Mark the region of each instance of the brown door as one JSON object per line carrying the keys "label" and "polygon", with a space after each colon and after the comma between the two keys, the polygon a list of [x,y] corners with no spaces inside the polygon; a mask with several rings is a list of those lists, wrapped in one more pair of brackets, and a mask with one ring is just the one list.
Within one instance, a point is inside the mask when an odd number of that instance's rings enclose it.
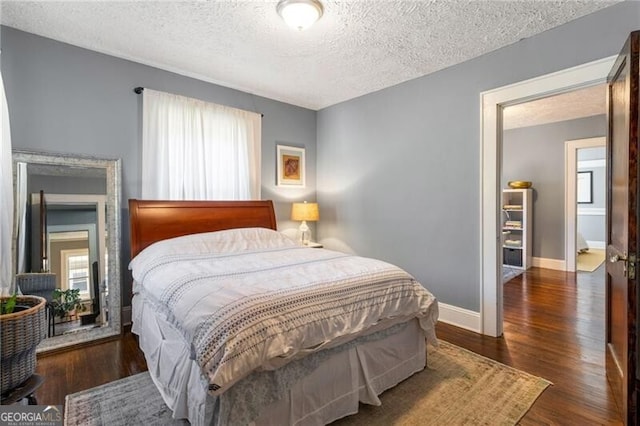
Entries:
{"label": "brown door", "polygon": [[636,371],[637,363],[637,286],[639,273],[636,262],[638,254],[638,171],[638,132],[639,66],[640,30],[631,34],[617,59],[608,79],[608,134],[607,147],[609,155],[608,200],[607,291],[606,297],[607,339],[606,361],[607,376],[625,424],[636,425],[638,420],[637,405],[638,389],[636,378],[640,376]]}

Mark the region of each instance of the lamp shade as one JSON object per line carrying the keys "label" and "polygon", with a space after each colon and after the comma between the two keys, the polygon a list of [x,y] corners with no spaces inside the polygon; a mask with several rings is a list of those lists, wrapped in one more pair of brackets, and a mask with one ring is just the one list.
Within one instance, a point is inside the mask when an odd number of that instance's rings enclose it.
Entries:
{"label": "lamp shade", "polygon": [[319,220],[319,211],[317,203],[293,203],[291,211],[291,220],[298,221],[315,221]]}

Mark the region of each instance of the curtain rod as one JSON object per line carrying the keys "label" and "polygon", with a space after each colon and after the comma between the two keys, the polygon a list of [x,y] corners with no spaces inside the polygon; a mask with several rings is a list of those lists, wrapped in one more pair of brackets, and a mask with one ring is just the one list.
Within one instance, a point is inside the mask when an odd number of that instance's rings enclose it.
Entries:
{"label": "curtain rod", "polygon": [[[137,94],[142,94],[143,90],[144,92],[144,87],[136,87],[132,90]],[[264,117],[264,114],[260,113],[261,117]]]}

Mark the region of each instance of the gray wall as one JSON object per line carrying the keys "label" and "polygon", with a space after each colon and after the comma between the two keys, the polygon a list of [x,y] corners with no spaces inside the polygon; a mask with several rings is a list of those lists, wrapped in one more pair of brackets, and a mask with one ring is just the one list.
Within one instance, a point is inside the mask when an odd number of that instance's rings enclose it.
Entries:
{"label": "gray wall", "polygon": [[640,28],[640,2],[625,2],[448,69],[321,110],[318,114],[318,196],[322,219],[319,223],[319,239],[329,247],[353,250],[360,254],[385,259],[404,267],[433,292],[441,302],[476,311],[480,308],[480,100],[481,92],[617,54],[631,31]]}
{"label": "gray wall", "polygon": [[512,180],[525,180],[533,182],[533,257],[564,260],[565,243],[564,238],[565,227],[564,206],[565,141],[570,140],[602,136],[606,134],[606,115],[600,115],[591,117],[528,127],[506,130],[503,134],[503,188],[507,188],[506,183]]}
{"label": "gray wall", "polygon": [[106,177],[99,178],[89,177],[75,177],[28,174],[27,181],[27,194],[38,193],[41,189],[47,194],[107,194],[106,181]]}
{"label": "gray wall", "polygon": [[[1,31],[2,71],[10,114],[13,149],[82,154],[106,158],[122,158],[123,188],[122,270],[126,281],[123,290],[123,305],[130,305],[130,286],[127,268],[130,259],[128,223],[127,199],[140,196],[140,162],[142,98],[131,90],[135,87],[141,86],[192,97],[264,114],[262,125],[262,199],[274,199],[280,229],[291,228],[298,225],[288,221],[290,204],[294,200],[315,200],[316,178],[316,112],[186,77],[144,65],[83,49],[2,26]],[[275,187],[276,143],[283,143],[306,148],[307,189],[284,189]]]}

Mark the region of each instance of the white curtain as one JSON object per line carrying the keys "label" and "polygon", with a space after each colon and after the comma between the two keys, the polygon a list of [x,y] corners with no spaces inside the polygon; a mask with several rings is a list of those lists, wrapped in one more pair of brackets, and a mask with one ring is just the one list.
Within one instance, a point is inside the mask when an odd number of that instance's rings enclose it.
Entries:
{"label": "white curtain", "polygon": [[12,279],[13,275],[12,254],[13,207],[13,192],[12,151],[8,109],[1,72],[0,73],[0,101],[1,105],[0,124],[0,218],[0,295],[6,296],[12,293]]}
{"label": "white curtain", "polygon": [[194,200],[237,200],[260,199],[261,154],[261,118],[260,114],[219,105],[181,96],[145,89],[143,94],[142,195],[143,199]]}
{"label": "white curtain", "polygon": [[27,206],[28,202],[27,185],[27,163],[23,162],[17,162],[15,172],[16,176],[15,195],[16,208],[15,211],[16,216],[15,218],[16,226],[15,233],[16,239],[17,273],[22,273],[27,272],[26,259],[26,234],[27,230],[26,221]]}

